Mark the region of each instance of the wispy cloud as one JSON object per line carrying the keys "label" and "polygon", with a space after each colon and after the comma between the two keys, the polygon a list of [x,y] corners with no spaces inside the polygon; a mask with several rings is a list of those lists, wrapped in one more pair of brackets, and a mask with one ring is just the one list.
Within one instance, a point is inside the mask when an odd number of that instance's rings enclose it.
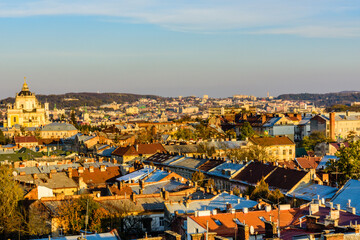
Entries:
{"label": "wispy cloud", "polygon": [[9,0],[0,2],[0,17],[19,17],[65,15],[98,16],[104,16],[133,22],[155,24],[168,29],[179,31],[206,32],[233,31],[258,34],[283,34],[298,35],[306,37],[360,37],[360,2],[356,0],[345,1],[341,0],[271,0],[203,0],[193,1],[185,0],[181,1],[155,0],[50,0],[31,0],[21,1]]}

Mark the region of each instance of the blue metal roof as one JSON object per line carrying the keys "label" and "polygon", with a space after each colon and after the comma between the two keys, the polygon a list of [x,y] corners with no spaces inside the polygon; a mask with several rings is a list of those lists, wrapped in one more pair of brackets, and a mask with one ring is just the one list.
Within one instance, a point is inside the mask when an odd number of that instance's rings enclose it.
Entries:
{"label": "blue metal roof", "polygon": [[349,200],[351,200],[351,206],[356,208],[356,213],[360,215],[360,181],[358,180],[350,179],[336,194],[332,199],[333,204],[340,204],[341,209],[342,209],[346,210],[347,206]]}

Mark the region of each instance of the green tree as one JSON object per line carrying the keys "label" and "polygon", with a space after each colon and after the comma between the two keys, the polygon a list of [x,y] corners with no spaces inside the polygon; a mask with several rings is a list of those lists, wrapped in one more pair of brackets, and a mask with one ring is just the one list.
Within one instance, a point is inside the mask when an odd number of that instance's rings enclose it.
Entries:
{"label": "green tree", "polygon": [[193,133],[191,129],[185,128],[181,128],[179,129],[174,133],[174,137],[179,140],[189,140],[193,139],[193,141],[196,137],[194,133]]}
{"label": "green tree", "polygon": [[353,142],[354,141],[356,136],[356,132],[352,131],[350,131],[347,136],[346,138],[346,142],[347,141]]}
{"label": "green tree", "polygon": [[240,196],[240,189],[238,187],[234,187],[232,190],[234,195],[239,196]]}
{"label": "green tree", "polygon": [[206,156],[211,157],[216,153],[215,147],[213,146],[209,146],[205,143],[201,143],[197,145],[197,152],[200,153],[204,153]]}
{"label": "green tree", "polygon": [[72,110],[70,116],[70,122],[77,128],[79,128],[76,118],[75,110]]}
{"label": "green tree", "polygon": [[243,126],[241,126],[240,131],[240,136],[241,140],[246,140],[244,139],[252,137],[255,133],[252,127],[249,122],[245,121],[247,122],[244,122]]}
{"label": "green tree", "polygon": [[275,189],[274,191],[269,190],[269,185],[268,185],[263,177],[258,183],[254,190],[252,192],[250,196],[251,199],[255,200],[259,199],[268,200],[274,204],[280,203],[284,198],[284,196],[279,189]]}
{"label": "green tree", "polygon": [[268,197],[271,202],[276,203],[280,203],[284,200],[284,196],[279,189],[275,189],[275,190],[270,192]]}
{"label": "green tree", "polygon": [[268,184],[266,183],[264,178],[262,178],[257,184],[257,185],[253,191],[250,196],[251,199],[256,200],[260,198],[261,199],[267,199],[269,195],[270,192]]}
{"label": "green tree", "polygon": [[235,133],[234,129],[229,129],[231,130],[227,130],[225,133],[227,138],[232,139],[236,139],[236,131]]}
{"label": "green tree", "polygon": [[100,208],[99,204],[95,201],[89,196],[83,196],[78,199],[74,200],[63,201],[58,209],[58,215],[60,223],[66,233],[70,233],[75,234],[79,233],[80,229],[85,229],[86,225],[86,214],[88,214],[88,221],[87,230],[101,232],[101,221],[106,215],[104,209]]}
{"label": "green tree", "polygon": [[327,166],[326,171],[331,172],[336,172],[336,174],[341,173],[337,177],[337,183],[342,185],[349,179],[360,179],[360,141],[355,142],[350,142],[348,147],[343,146],[334,154],[340,159],[336,160],[327,162]]}
{"label": "green tree", "polygon": [[329,138],[328,140],[325,135],[321,132],[315,131],[317,132],[312,132],[309,136],[305,136],[302,141],[301,144],[301,146],[305,148],[308,151],[313,151],[315,147],[318,143],[327,142],[329,142]]}
{"label": "green tree", "polygon": [[197,184],[198,186],[202,186],[205,179],[205,175],[201,172],[199,171],[197,171],[193,173],[192,176],[191,180]]}
{"label": "green tree", "polygon": [[266,148],[259,145],[252,145],[246,148],[235,149],[228,151],[227,156],[228,158],[240,161],[245,160],[257,160],[263,162],[273,162],[277,159],[268,152]]}
{"label": "green tree", "polygon": [[10,143],[11,141],[9,138],[5,137],[5,136],[2,130],[0,128],[0,145],[4,145]]}
{"label": "green tree", "polygon": [[12,179],[12,174],[10,168],[6,166],[0,166],[0,238],[3,239],[15,232],[18,232],[21,228],[23,218],[22,217],[19,206],[19,202],[23,197],[23,192],[19,185]]}

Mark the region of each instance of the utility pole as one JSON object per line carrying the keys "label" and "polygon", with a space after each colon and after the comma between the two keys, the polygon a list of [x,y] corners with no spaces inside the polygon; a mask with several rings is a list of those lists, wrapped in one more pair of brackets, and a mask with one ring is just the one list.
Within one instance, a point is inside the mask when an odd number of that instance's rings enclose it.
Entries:
{"label": "utility pole", "polygon": [[87,199],[87,207],[85,219],[85,238],[86,240],[87,228],[89,218],[88,213],[88,205],[89,199]]}
{"label": "utility pole", "polygon": [[208,228],[208,219],[207,221],[207,225],[206,236],[206,240],[208,240],[208,231],[209,233]]}
{"label": "utility pole", "polygon": [[280,240],[280,209],[279,198],[278,201],[278,237]]}

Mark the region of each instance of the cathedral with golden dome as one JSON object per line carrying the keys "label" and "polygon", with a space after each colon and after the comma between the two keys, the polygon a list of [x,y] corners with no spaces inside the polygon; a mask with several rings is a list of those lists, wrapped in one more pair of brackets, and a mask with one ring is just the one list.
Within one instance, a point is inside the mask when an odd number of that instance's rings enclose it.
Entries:
{"label": "cathedral with golden dome", "polygon": [[37,99],[34,93],[30,92],[29,88],[26,82],[26,78],[24,78],[24,83],[21,91],[15,95],[15,103],[12,105],[8,105],[7,112],[7,119],[4,123],[4,127],[11,127],[15,125],[19,125],[25,127],[39,127],[49,123],[47,115],[48,110],[48,106],[47,102],[44,107]]}

